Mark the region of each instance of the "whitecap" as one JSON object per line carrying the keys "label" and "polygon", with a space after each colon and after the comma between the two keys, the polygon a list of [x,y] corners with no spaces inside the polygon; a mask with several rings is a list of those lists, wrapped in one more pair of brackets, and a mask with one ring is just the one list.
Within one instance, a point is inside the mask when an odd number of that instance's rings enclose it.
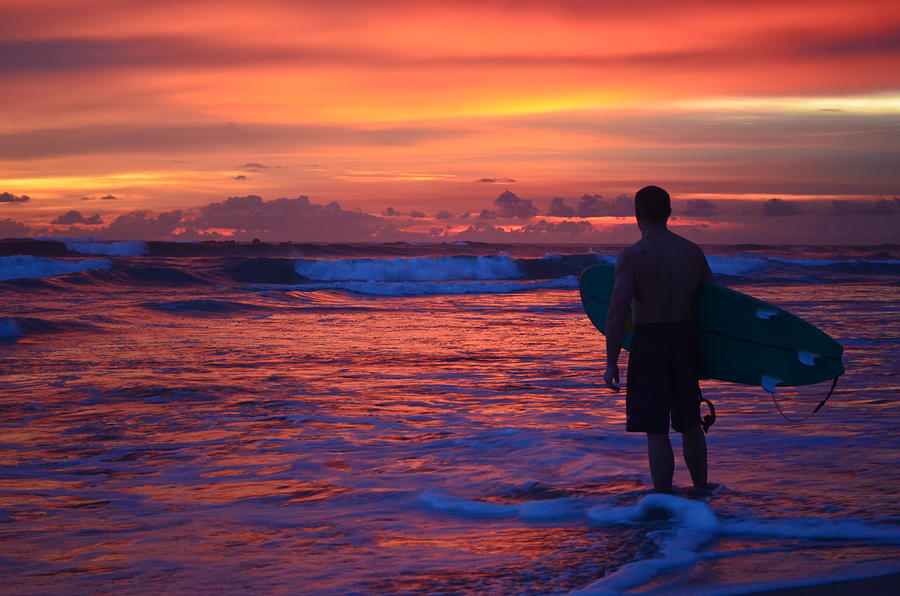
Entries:
{"label": "whitecap", "polygon": [[138,241],[129,241],[107,242],[84,240],[64,240],[65,245],[69,251],[84,254],[114,256],[140,256],[148,254],[149,250],[146,242]]}

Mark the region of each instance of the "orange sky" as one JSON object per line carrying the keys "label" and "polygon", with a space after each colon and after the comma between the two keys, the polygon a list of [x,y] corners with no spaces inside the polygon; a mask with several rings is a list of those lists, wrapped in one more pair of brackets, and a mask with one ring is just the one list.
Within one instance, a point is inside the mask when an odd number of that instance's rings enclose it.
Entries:
{"label": "orange sky", "polygon": [[676,197],[739,198],[765,197],[870,200],[900,194],[900,9],[895,1],[866,0],[638,1],[354,1],[75,1],[33,2],[0,0],[0,78],[0,191],[31,200],[0,203],[0,218],[45,225],[71,208],[108,217],[139,209],[160,211],[198,207],[231,196],[255,194],[268,199],[306,195],[313,201],[377,213],[389,206],[402,210],[478,212],[507,189],[543,208],[552,197],[629,193],[649,182],[667,186]]}

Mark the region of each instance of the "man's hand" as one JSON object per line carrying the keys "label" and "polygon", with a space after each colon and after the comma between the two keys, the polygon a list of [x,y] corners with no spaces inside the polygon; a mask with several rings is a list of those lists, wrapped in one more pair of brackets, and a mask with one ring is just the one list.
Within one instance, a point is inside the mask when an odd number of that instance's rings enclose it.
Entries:
{"label": "man's hand", "polygon": [[617,364],[609,364],[607,367],[604,377],[607,387],[616,392],[619,392],[621,388],[617,383],[619,382],[619,368]]}

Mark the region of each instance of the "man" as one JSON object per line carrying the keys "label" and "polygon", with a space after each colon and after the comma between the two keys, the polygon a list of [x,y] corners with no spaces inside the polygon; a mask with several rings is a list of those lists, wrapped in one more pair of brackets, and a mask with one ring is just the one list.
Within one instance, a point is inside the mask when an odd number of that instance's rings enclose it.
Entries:
{"label": "man", "polygon": [[695,487],[705,489],[707,485],[707,457],[705,436],[701,424],[698,377],[699,371],[699,352],[696,332],[690,320],[693,299],[703,281],[711,281],[712,275],[703,252],[697,245],[668,230],[666,223],[671,212],[670,197],[666,191],[656,186],[646,186],[635,195],[635,211],[642,239],[621,252],[616,263],[615,281],[606,321],[607,353],[606,385],[615,392],[620,391],[618,361],[630,311],[634,330],[630,354],[626,393],[627,431],[647,433],[649,462],[654,488],[657,492],[671,493],[674,468],[674,457],[668,434],[670,421],[673,428],[683,434],[683,455]]}

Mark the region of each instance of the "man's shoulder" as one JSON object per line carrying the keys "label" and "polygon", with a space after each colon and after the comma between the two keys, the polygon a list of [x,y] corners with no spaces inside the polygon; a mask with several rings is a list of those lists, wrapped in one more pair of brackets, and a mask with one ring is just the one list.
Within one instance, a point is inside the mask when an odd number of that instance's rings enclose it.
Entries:
{"label": "man's shoulder", "polygon": [[679,234],[672,232],[672,235],[676,237],[677,239],[685,244],[695,248],[700,249],[699,245],[692,241]]}
{"label": "man's shoulder", "polygon": [[628,265],[640,251],[640,241],[624,248],[620,251],[617,257],[617,265]]}
{"label": "man's shoulder", "polygon": [[682,246],[685,249],[699,254],[705,256],[704,252],[700,246],[694,242],[678,234],[672,233],[672,234]]}

